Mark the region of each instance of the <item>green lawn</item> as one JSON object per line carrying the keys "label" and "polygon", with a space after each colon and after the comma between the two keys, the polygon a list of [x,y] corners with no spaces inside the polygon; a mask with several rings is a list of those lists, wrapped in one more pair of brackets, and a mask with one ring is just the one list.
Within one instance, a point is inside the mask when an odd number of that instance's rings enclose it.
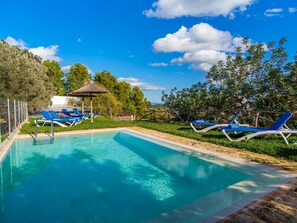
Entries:
{"label": "green lawn", "polygon": [[[283,139],[278,136],[268,136],[260,137],[248,141],[238,142],[232,142],[228,141],[221,131],[210,131],[206,133],[201,134],[194,132],[190,126],[186,125],[166,123],[155,122],[145,121],[115,121],[111,119],[102,117],[96,117],[93,124],[90,123],[90,120],[84,120],[81,124],[68,128],[64,128],[55,126],[55,132],[67,131],[92,129],[109,128],[122,127],[137,126],[145,128],[151,129],[184,137],[194,139],[201,141],[208,142],[229,147],[242,149],[265,154],[290,160],[297,161],[297,145],[292,144],[288,146],[285,144]],[[21,130],[23,134],[33,133],[35,129],[35,125],[33,123],[33,119],[30,119],[30,124],[25,124]],[[39,128],[39,132],[50,132],[50,126]],[[290,143],[297,141],[297,137],[290,137]]]}

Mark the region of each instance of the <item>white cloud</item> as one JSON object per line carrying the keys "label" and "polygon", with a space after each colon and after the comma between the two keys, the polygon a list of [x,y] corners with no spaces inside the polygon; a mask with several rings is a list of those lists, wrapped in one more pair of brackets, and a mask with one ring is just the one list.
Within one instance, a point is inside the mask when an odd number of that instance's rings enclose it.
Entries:
{"label": "white cloud", "polygon": [[158,52],[179,52],[194,51],[206,49],[211,50],[230,50],[233,37],[228,31],[221,31],[213,27],[206,23],[195,24],[190,30],[183,26],[176,32],[172,34],[167,34],[166,37],[156,40],[153,45],[153,49]]}
{"label": "white cloud", "polygon": [[183,56],[183,57],[176,58],[171,61],[173,63],[177,63],[181,64],[186,63],[190,63],[192,69],[199,69],[204,71],[208,71],[211,67],[214,64],[218,61],[221,60],[225,61],[227,56],[226,53],[213,50],[201,50],[197,51],[191,52],[186,52]]}
{"label": "white cloud", "polygon": [[164,67],[168,66],[168,64],[163,62],[159,62],[161,63],[149,63],[149,66],[154,67]]}
{"label": "white cloud", "polygon": [[289,7],[288,10],[290,13],[294,13],[297,12],[297,8]]}
{"label": "white cloud", "polygon": [[264,12],[271,13],[278,13],[283,11],[283,9],[281,8],[272,8],[274,9],[269,9]]}
{"label": "white cloud", "polygon": [[166,89],[164,88],[163,87],[151,84],[142,82],[141,81],[137,79],[132,77],[124,78],[125,77],[121,77],[117,79],[120,82],[125,82],[129,83],[132,87],[137,86],[142,90],[147,91],[161,91]]}
{"label": "white cloud", "polygon": [[267,9],[264,13],[264,15],[268,17],[281,16],[281,14],[279,13],[283,12],[283,9],[281,8],[274,8],[272,9]]}
{"label": "white cloud", "polygon": [[234,18],[234,11],[243,11],[247,10],[247,7],[255,2],[255,0],[158,0],[154,2],[151,9],[144,11],[144,14],[148,17],[171,18],[186,16],[202,17],[203,16],[218,16],[222,15],[226,17]]}
{"label": "white cloud", "polygon": [[[73,65],[66,65],[68,66],[63,66],[61,69],[63,72],[68,73],[70,72],[70,67]],[[88,72],[91,74],[93,73],[93,71],[87,67]]]}
{"label": "white cloud", "polygon": [[158,39],[154,42],[153,47],[154,52],[176,52],[183,53],[183,56],[171,60],[171,63],[178,65],[190,63],[192,69],[199,69],[204,71],[208,71],[213,64],[220,60],[225,61],[228,53],[233,53],[236,46],[242,46],[243,37],[233,37],[230,32],[218,30],[206,23],[201,23],[195,25],[189,29],[183,26],[176,32],[172,34],[168,34],[163,38]]}
{"label": "white cloud", "polygon": [[30,48],[29,51],[36,55],[40,56],[43,60],[53,60],[58,61],[58,62],[62,60],[60,57],[56,56],[56,55],[58,51],[58,45],[51,45],[53,46],[46,47],[42,46],[34,48]]}
{"label": "white cloud", "polygon": [[79,43],[82,41],[81,38],[78,38],[76,42]]}
{"label": "white cloud", "polygon": [[27,49],[26,44],[23,40],[19,39],[20,40],[17,40],[10,36],[8,36],[4,41],[8,43],[8,44],[13,46],[17,46],[21,49]]}
{"label": "white cloud", "polygon": [[26,43],[22,40],[21,39],[17,40],[12,37],[8,36],[5,40],[8,44],[15,46],[17,46],[21,49],[26,49],[30,52],[40,57],[44,60],[52,60],[61,61],[62,59],[56,55],[58,51],[58,45],[54,45],[47,47],[41,46],[34,48],[28,48]]}

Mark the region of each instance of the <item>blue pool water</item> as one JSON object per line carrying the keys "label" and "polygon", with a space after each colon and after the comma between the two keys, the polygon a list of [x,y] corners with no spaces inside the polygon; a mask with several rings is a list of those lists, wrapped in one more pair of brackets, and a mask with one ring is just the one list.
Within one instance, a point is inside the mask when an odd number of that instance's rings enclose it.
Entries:
{"label": "blue pool water", "polygon": [[229,186],[250,178],[248,174],[192,156],[134,136],[124,132],[110,132],[108,133],[96,133],[56,137],[53,144],[33,145],[32,139],[18,139],[13,145],[1,165],[1,181],[0,222],[121,222],[146,222],[159,217],[163,213],[169,212],[221,190]]}

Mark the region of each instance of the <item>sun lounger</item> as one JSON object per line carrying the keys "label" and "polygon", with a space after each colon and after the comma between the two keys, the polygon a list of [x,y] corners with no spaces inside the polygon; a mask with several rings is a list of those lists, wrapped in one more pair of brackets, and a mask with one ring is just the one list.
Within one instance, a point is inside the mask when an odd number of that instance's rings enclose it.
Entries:
{"label": "sun lounger", "polygon": [[83,115],[79,115],[71,113],[66,109],[62,109],[61,112],[65,115],[71,118],[77,118],[81,119],[85,117]]}
{"label": "sun lounger", "polygon": [[68,120],[69,123],[74,123],[71,125],[75,124],[76,125],[80,123],[81,123],[82,119],[81,119],[77,117],[73,117],[69,118],[70,117],[61,118],[55,111],[51,110],[49,110],[50,115],[55,119],[62,119],[66,121]]}
{"label": "sun lounger", "polygon": [[43,123],[42,127],[43,126],[47,123],[51,123],[53,120],[53,123],[58,125],[62,127],[69,127],[65,124],[68,124],[70,126],[77,123],[77,121],[76,119],[62,118],[53,118],[48,111],[43,111],[45,110],[41,111],[40,111],[43,116],[43,118],[39,120],[35,120],[35,122],[41,122]]}
{"label": "sun lounger", "polygon": [[[86,119],[91,117],[91,114],[82,114],[78,109],[74,108],[73,107],[73,112],[78,115],[82,115],[85,117],[83,118],[87,118]],[[96,117],[96,114],[93,114],[93,117]]]}
{"label": "sun lounger", "polygon": [[[239,112],[235,115],[234,115],[232,119],[227,122],[229,123],[223,123],[207,122],[203,120],[196,120],[190,123],[190,125],[193,129],[196,132],[201,133],[206,132],[213,129],[222,127],[226,127],[231,124],[239,124],[236,119],[242,113],[240,112]],[[195,125],[199,125],[210,126],[205,128],[198,130],[195,128]],[[248,125],[240,125],[243,126],[250,126]]]}
{"label": "sun lounger", "polygon": [[[277,121],[272,124],[271,127],[267,128],[256,128],[240,126],[235,124],[232,124],[227,127],[222,128],[222,130],[226,137],[231,141],[237,141],[248,140],[257,136],[264,135],[268,135],[272,134],[281,135],[281,136],[284,140],[286,144],[290,144],[289,143],[287,139],[292,135],[290,134],[297,134],[297,130],[292,130],[287,127],[286,122],[294,115],[291,113],[283,113]],[[251,133],[247,135],[234,140],[226,133],[231,133],[229,132],[239,133],[237,132],[246,133]]]}

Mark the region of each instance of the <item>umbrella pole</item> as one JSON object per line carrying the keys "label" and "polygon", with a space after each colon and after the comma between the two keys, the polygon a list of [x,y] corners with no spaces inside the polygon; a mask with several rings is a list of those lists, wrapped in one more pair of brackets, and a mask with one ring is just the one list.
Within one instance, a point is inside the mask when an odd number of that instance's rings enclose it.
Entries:
{"label": "umbrella pole", "polygon": [[91,113],[91,123],[93,123],[93,111],[92,98],[92,92],[90,95],[90,99]]}
{"label": "umbrella pole", "polygon": [[84,114],[84,97],[82,97],[82,114]]}

